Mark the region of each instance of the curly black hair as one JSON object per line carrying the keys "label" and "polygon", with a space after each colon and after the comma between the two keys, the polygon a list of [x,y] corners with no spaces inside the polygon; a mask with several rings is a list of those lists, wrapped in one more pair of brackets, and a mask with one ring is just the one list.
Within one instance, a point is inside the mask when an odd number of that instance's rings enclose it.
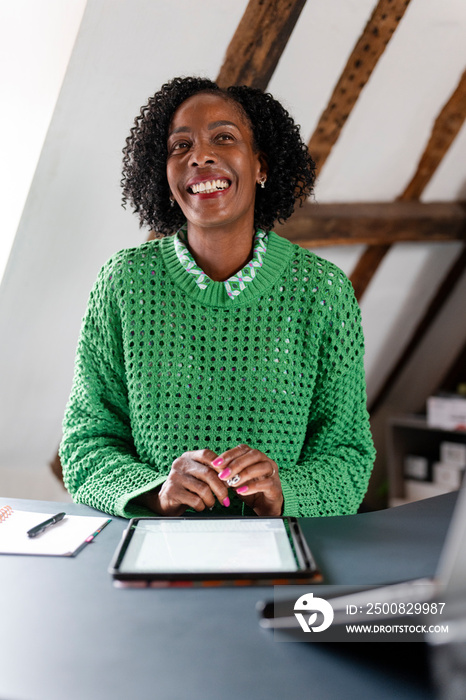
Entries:
{"label": "curly black hair", "polygon": [[245,86],[232,86],[224,90],[208,78],[178,77],[167,83],[142,107],[123,149],[123,167],[121,184],[123,189],[123,207],[129,201],[138,215],[141,227],[146,225],[160,236],[171,235],[185,223],[183,212],[177,204],[170,206],[170,192],[166,174],[168,129],[174,112],[188,98],[200,92],[219,94],[237,104],[251,126],[255,149],[264,154],[267,165],[267,188],[257,188],[255,201],[254,224],[256,229],[271,230],[275,221],[284,222],[293,212],[296,200],[301,203],[311,194],[315,178],[315,165],[299,132],[299,128],[282,105],[269,94],[258,89]]}

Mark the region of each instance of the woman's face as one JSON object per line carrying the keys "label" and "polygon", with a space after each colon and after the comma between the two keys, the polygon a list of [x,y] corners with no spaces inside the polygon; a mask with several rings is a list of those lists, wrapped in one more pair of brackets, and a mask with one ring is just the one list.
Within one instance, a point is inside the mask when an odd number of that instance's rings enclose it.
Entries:
{"label": "woman's face", "polygon": [[238,225],[250,234],[253,228],[256,186],[265,171],[259,154],[254,149],[251,129],[239,107],[223,97],[208,93],[200,93],[191,97],[181,104],[174,114],[170,125],[168,138],[167,177],[171,193],[181,208],[189,224],[202,228]]}

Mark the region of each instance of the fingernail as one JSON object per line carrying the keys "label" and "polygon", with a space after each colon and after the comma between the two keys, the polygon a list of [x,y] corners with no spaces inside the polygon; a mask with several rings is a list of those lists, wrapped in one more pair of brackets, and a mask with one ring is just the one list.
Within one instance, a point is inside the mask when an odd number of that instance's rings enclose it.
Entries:
{"label": "fingernail", "polygon": [[223,459],[221,457],[217,457],[216,459],[212,461],[212,465],[215,466],[219,466],[223,463]]}
{"label": "fingernail", "polygon": [[237,490],[236,488],[236,492],[241,494],[246,492],[248,490],[248,486],[246,485],[241,487],[240,486]]}
{"label": "fingernail", "polygon": [[225,507],[229,507],[230,503],[230,501],[229,497],[227,497],[223,500],[223,504]]}
{"label": "fingernail", "polygon": [[231,469],[227,467],[219,474],[219,478],[222,479],[222,480],[227,478],[231,473]]}

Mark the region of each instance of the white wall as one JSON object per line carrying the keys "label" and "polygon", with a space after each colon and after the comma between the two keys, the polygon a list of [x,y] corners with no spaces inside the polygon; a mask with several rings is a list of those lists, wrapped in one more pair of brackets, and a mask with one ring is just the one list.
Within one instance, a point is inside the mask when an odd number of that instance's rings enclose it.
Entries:
{"label": "white wall", "polygon": [[[0,282],[3,275],[48,128],[62,84],[87,0],[40,0],[15,0],[14,4],[3,2],[0,6],[0,83],[2,87],[2,99],[0,105],[0,130],[3,135],[0,165],[0,190],[2,194],[0,252]],[[13,461],[5,460],[0,465],[0,490],[4,496],[26,496],[48,499],[67,500],[68,496],[52,474],[46,463],[33,460],[19,471]],[[20,405],[19,396],[12,407],[2,402],[0,408],[0,433],[5,439],[6,413],[12,411],[16,414],[15,405]],[[28,430],[23,426],[23,441],[27,440]],[[4,328],[3,339],[11,338],[10,334]],[[2,394],[7,388],[2,384]]]}
{"label": "white wall", "polygon": [[54,109],[86,4],[86,0],[16,0],[10,3],[4,2],[0,4],[0,83],[2,87],[2,99],[0,105],[0,132],[3,136],[0,164],[0,191],[3,196],[1,215],[2,234],[0,238],[0,281],[3,274],[44,140]]}

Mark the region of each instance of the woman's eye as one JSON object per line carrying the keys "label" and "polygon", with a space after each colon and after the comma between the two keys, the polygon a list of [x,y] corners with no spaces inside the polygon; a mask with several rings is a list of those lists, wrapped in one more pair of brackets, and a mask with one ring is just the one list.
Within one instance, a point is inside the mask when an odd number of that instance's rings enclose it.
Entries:
{"label": "woman's eye", "polygon": [[171,145],[171,152],[179,150],[184,150],[189,147],[189,143],[185,141],[181,142],[177,142]]}
{"label": "woman's eye", "polygon": [[222,133],[217,135],[217,140],[234,140],[234,137],[229,133]]}

